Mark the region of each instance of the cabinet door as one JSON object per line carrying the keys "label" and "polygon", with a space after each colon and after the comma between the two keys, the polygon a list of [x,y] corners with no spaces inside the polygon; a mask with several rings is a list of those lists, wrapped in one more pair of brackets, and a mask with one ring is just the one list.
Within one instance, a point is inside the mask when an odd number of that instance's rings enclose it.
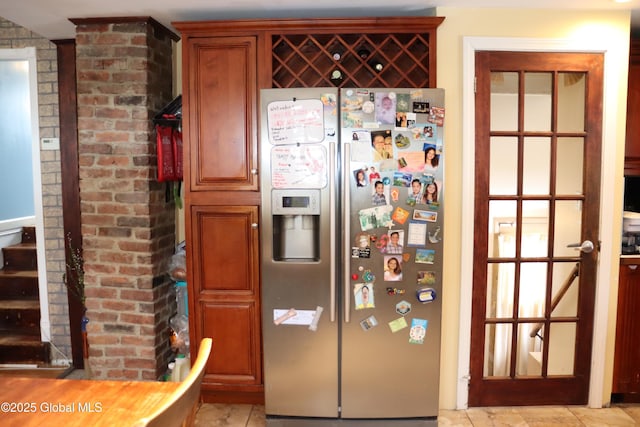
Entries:
{"label": "cabinet door", "polygon": [[625,145],[625,175],[640,175],[640,74],[640,40],[631,40],[630,53],[628,82],[627,105],[626,141]]}
{"label": "cabinet door", "polygon": [[613,393],[640,393],[640,388],[640,341],[640,319],[638,315],[640,311],[640,265],[628,265],[622,264],[620,268],[616,338],[614,361]]}
{"label": "cabinet door", "polygon": [[256,37],[206,37],[190,39],[187,43],[186,64],[188,87],[184,96],[188,99],[183,108],[183,115],[188,118],[186,131],[188,150],[186,157],[190,163],[189,185],[191,191],[234,191],[241,190],[258,191],[257,166],[257,128],[256,124],[257,84],[256,80],[257,60]]}
{"label": "cabinet door", "polygon": [[258,269],[259,243],[257,226],[258,206],[191,206],[191,242],[193,277],[193,284],[188,284],[194,296],[193,320],[191,324],[195,329],[195,339],[200,340],[204,337],[211,337],[213,341],[213,352],[207,365],[202,390],[253,392],[262,392],[260,320],[259,273]]}

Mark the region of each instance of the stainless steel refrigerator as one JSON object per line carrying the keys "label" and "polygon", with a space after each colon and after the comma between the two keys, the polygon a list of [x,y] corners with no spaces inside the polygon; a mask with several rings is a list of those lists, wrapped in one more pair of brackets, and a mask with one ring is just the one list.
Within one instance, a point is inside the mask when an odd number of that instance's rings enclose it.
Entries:
{"label": "stainless steel refrigerator", "polygon": [[440,89],[299,88],[261,90],[261,246],[263,345],[266,414],[268,426],[360,425],[409,426],[437,425],[439,385],[444,199],[444,92]]}

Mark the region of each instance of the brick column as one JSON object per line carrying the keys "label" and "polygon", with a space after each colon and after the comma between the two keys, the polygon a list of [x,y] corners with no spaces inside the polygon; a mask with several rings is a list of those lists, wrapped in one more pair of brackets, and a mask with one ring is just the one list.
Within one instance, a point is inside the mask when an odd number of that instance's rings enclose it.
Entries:
{"label": "brick column", "polygon": [[81,217],[82,227],[90,352],[89,364],[94,378],[115,379],[155,380],[163,373],[171,354],[168,337],[168,321],[175,311],[173,285],[165,272],[175,244],[175,204],[165,201],[165,184],[156,182],[155,135],[152,122],[153,116],[172,99],[172,40],[175,36],[151,18],[137,18],[71,19],[77,27],[76,40]]}

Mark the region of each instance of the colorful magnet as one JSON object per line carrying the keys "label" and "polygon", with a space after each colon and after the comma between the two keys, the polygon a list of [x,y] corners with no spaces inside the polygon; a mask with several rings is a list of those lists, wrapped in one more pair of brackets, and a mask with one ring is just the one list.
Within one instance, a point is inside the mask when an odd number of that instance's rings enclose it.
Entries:
{"label": "colorful magnet", "polygon": [[383,179],[383,183],[384,185],[388,185],[392,182],[391,181],[389,177],[384,177]]}
{"label": "colorful magnet", "polygon": [[386,290],[388,295],[392,296],[395,295],[400,295],[405,293],[405,290],[391,287],[387,287]]}
{"label": "colorful magnet", "polygon": [[359,275],[355,273],[351,275],[351,279],[353,280],[357,280],[359,277]]}
{"label": "colorful magnet", "polygon": [[411,322],[411,327],[409,333],[409,342],[415,344],[423,344],[426,333],[428,322],[426,319],[422,319],[414,318]]}
{"label": "colorful magnet", "polygon": [[389,236],[386,234],[384,234],[379,237],[381,238],[376,238],[375,243],[376,247],[383,253],[386,253],[386,248],[389,241]]}
{"label": "colorful magnet", "polygon": [[371,315],[365,319],[360,322],[362,329],[366,331],[376,326],[377,326],[378,322],[375,316]]}
{"label": "colorful magnet", "polygon": [[400,317],[400,318],[394,320],[388,323],[392,333],[394,333],[399,331],[407,327],[408,327],[408,325],[405,318],[404,317]]}
{"label": "colorful magnet", "polygon": [[427,303],[431,302],[435,300],[437,295],[435,289],[428,287],[424,287],[419,289],[416,291],[416,297],[419,302],[423,303]]}
{"label": "colorful magnet", "polygon": [[363,280],[366,282],[370,283],[374,281],[375,280],[375,276],[373,274],[370,270],[366,270],[363,274]]}
{"label": "colorful magnet", "polygon": [[401,315],[404,316],[410,312],[411,310],[411,304],[404,300],[396,304],[396,312]]}
{"label": "colorful magnet", "polygon": [[396,188],[392,189],[390,193],[391,195],[392,200],[395,202],[397,202],[399,198],[399,192]]}

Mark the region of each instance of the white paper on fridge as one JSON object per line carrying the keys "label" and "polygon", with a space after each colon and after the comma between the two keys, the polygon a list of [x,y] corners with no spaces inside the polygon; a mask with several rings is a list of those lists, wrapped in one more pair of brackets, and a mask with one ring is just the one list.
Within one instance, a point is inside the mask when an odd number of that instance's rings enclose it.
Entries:
{"label": "white paper on fridge", "polygon": [[318,143],[324,141],[324,115],[323,104],[320,99],[304,99],[298,100],[294,99],[286,101],[275,101],[268,104],[267,111],[267,119],[269,142],[274,145],[293,144]]}
{"label": "white paper on fridge", "polygon": [[273,188],[302,189],[319,189],[323,188],[327,185],[328,175],[327,153],[325,147],[321,145],[289,145],[285,146],[276,146],[271,149],[271,168],[272,184]]}
{"label": "white paper on fridge", "polygon": [[287,319],[277,323],[284,325],[310,325],[313,321],[317,310],[294,310],[295,312],[294,316],[289,317],[291,309],[273,309],[273,316],[274,322],[284,317]]}

